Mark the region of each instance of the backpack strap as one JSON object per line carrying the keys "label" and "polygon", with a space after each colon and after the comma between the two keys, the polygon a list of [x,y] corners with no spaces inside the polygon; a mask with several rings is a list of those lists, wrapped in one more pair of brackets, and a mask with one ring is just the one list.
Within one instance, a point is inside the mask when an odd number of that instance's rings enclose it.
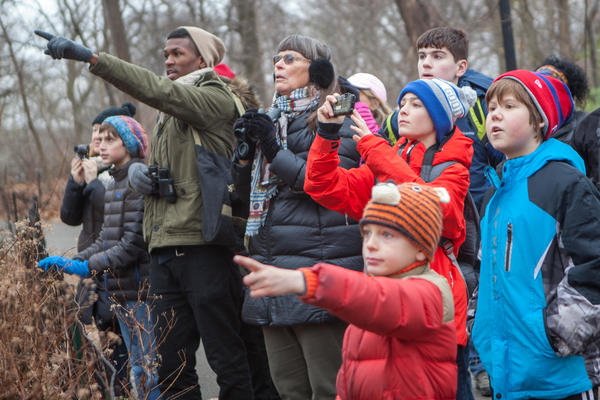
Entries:
{"label": "backpack strap", "polygon": [[486,118],[481,102],[481,100],[478,96],[476,103],[469,110],[468,118],[472,126],[475,127],[475,133],[478,138],[484,145],[487,140],[485,125]]}
{"label": "backpack strap", "polygon": [[220,80],[210,80],[201,84],[200,86],[214,85],[219,86],[225,90],[230,96],[234,102],[237,114],[240,118],[245,112],[245,109],[239,97],[231,90],[227,84]]}
{"label": "backpack strap", "polygon": [[[477,241],[471,245],[475,247],[472,252],[478,247],[479,235],[480,235],[478,222],[479,218],[476,206],[469,192],[467,192],[464,202],[463,214],[465,218],[466,228],[467,229],[466,236],[470,236],[475,235],[475,238],[465,237],[465,244],[469,240],[473,240]],[[426,182],[432,182],[440,176],[446,168],[458,162],[454,161],[447,161],[436,165],[432,165],[433,159],[439,147],[435,145],[428,148],[424,156],[423,163],[421,170],[421,178]],[[442,237],[440,241],[440,245],[446,255],[457,268],[464,281],[464,276],[459,261],[455,255],[455,251],[453,243],[450,239]],[[469,254],[464,256],[468,258],[467,262],[473,262],[473,255]],[[462,260],[461,254],[459,256]]]}
{"label": "backpack strap", "polygon": [[397,141],[397,139],[393,131],[392,124],[392,119],[395,114],[396,113],[392,113],[386,118],[385,122],[385,126],[387,131],[388,140],[393,147]]}

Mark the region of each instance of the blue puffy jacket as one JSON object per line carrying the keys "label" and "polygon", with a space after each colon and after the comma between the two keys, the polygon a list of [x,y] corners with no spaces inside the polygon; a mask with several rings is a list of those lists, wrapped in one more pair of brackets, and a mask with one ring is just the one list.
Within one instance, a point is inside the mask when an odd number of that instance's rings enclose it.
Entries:
{"label": "blue puffy jacket", "polygon": [[[568,283],[581,300],[597,304],[600,297],[600,283],[597,278],[600,273],[600,195],[591,182],[585,177],[583,161],[571,147],[554,139],[542,143],[532,154],[502,162],[497,172],[490,168],[486,170],[493,187],[489,201],[484,204],[484,214],[481,221],[482,253],[478,301],[473,332],[473,341],[491,381],[495,396],[504,400],[533,398],[558,399],[584,392],[592,387],[583,357],[578,355],[566,355],[559,350],[561,345],[549,321],[556,321],[557,287]],[[591,378],[599,373],[589,370]],[[596,364],[590,359],[590,366]]]}

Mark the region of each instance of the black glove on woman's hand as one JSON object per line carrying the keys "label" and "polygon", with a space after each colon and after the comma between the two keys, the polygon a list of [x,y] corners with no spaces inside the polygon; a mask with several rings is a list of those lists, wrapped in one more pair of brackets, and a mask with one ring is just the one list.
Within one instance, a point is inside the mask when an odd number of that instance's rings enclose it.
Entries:
{"label": "black glove on woman's hand", "polygon": [[63,37],[58,37],[52,34],[38,30],[33,31],[39,36],[48,40],[47,48],[44,53],[51,56],[54,59],[59,59],[63,58],[86,62],[89,62],[93,54],[91,50],[83,46]]}
{"label": "black glove on woman's hand", "polygon": [[242,128],[248,142],[256,143],[258,141],[262,152],[270,164],[279,150],[279,146],[276,139],[276,129],[275,125],[268,115],[254,110],[248,110],[236,123],[234,127]]}

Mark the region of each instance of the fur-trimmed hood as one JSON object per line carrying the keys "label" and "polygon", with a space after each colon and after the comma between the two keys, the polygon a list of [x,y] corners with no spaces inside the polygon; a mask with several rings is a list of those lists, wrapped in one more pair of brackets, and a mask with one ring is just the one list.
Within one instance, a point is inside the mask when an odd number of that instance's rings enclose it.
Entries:
{"label": "fur-trimmed hood", "polygon": [[227,84],[233,93],[239,97],[243,105],[246,110],[251,109],[258,109],[263,108],[259,98],[254,86],[249,84],[247,80],[241,77],[237,76],[232,79],[223,76],[219,76],[222,81]]}

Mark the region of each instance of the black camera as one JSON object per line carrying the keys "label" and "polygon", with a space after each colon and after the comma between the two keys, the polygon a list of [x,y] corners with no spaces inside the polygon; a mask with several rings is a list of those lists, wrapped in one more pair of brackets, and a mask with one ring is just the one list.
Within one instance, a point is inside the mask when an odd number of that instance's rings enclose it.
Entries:
{"label": "black camera", "polygon": [[[245,127],[241,127],[234,130],[235,135],[238,143],[235,150],[235,159],[240,160],[248,160],[252,152],[251,146],[255,146],[258,139],[252,133],[247,131]],[[273,106],[265,113],[262,109],[257,112],[265,114],[270,118],[273,123],[279,119],[281,112],[279,108]]]}
{"label": "black camera", "polygon": [[356,100],[355,94],[350,93],[346,93],[336,97],[338,103],[332,104],[334,116],[351,114],[353,112]]}
{"label": "black camera", "polygon": [[174,186],[174,181],[172,177],[168,168],[160,168],[156,165],[152,165],[148,167],[150,177],[152,181],[152,195],[159,197],[163,197],[170,203],[175,203],[177,199],[176,192]]}
{"label": "black camera", "polygon": [[74,151],[80,159],[89,158],[89,144],[81,144],[74,146]]}

